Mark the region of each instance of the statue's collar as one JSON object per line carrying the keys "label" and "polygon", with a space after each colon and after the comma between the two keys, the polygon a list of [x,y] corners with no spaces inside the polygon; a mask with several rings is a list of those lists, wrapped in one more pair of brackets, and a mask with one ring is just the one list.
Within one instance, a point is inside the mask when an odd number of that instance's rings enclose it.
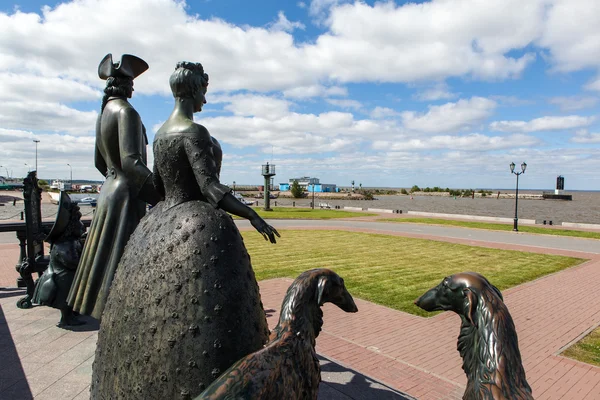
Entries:
{"label": "statue's collar", "polygon": [[107,102],[115,99],[120,99],[126,101],[127,101],[127,98],[124,96],[110,96],[107,100]]}

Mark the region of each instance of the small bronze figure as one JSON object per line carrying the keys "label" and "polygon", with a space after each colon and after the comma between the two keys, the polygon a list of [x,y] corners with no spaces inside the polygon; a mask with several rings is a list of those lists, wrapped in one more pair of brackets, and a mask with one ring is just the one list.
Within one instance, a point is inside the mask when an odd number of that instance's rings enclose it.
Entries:
{"label": "small bronze figure", "polygon": [[61,319],[57,326],[63,327],[80,325],[84,323],[75,317],[72,308],[67,303],[67,297],[72,284],[82,251],[82,237],[85,229],[81,220],[81,214],[77,205],[73,203],[68,195],[63,191],[60,198],[59,208],[54,226],[46,238],[47,242],[51,243],[50,262],[46,270],[37,282],[32,302],[60,309],[61,311]]}
{"label": "small bronze figure", "polygon": [[42,189],[38,186],[37,171],[31,171],[23,181],[23,187],[25,222],[25,232],[21,232],[17,231],[17,237],[20,242],[20,250],[19,262],[15,267],[20,276],[16,283],[20,287],[25,286],[27,289],[27,295],[17,301],[17,308],[27,309],[32,307],[32,300],[35,288],[35,282],[32,275],[36,273],[40,276],[46,269],[49,263],[49,257],[45,255],[44,240],[48,231],[43,228],[41,210]]}
{"label": "small bronze figure", "polygon": [[183,399],[196,397],[215,379],[241,357],[260,349],[267,342],[269,333],[256,279],[242,237],[228,212],[249,219],[254,227],[268,240],[274,243],[279,234],[250,208],[239,202],[219,180],[222,150],[204,127],[194,122],[193,114],[200,111],[205,102],[208,79],[201,64],[180,62],[170,78],[170,85],[176,102],[172,114],[156,134],[154,142],[154,180],[158,191],[166,198],[153,207],[130,238],[117,271],[102,320],[93,370],[91,389],[91,399],[117,398],[136,399]]}
{"label": "small bronze figure", "polygon": [[100,114],[96,126],[95,163],[96,167],[106,178],[98,200],[98,204],[68,301],[75,311],[100,319],[104,308],[116,269],[129,237],[145,213],[147,203],[154,205],[160,200],[159,194],[155,191],[151,172],[146,165],[146,150],[147,140],[145,129],[137,112],[127,100],[133,94],[133,79],[149,68],[146,62],[133,55],[123,55],[119,63],[113,63],[112,55],[108,54],[101,62],[98,69],[99,78],[107,81]]}
{"label": "small bronze figure", "polygon": [[462,320],[457,346],[463,361],[463,369],[467,375],[468,381],[463,400],[529,400],[533,398],[522,363],[515,326],[500,291],[481,275],[474,272],[464,272],[447,277],[437,286],[428,291],[414,302],[417,306],[427,311],[451,310],[458,314]]}
{"label": "small bronze figure", "polygon": [[195,400],[241,399],[251,400],[310,399],[317,399],[319,384],[321,380],[320,365],[315,350],[316,338],[321,330],[323,313],[320,307],[326,302],[330,302],[347,312],[357,313],[358,309],[352,297],[345,287],[343,279],[333,271],[326,269],[315,269],[302,273],[289,287],[282,304],[279,322],[271,334],[269,343],[264,348],[241,359],[228,369]]}

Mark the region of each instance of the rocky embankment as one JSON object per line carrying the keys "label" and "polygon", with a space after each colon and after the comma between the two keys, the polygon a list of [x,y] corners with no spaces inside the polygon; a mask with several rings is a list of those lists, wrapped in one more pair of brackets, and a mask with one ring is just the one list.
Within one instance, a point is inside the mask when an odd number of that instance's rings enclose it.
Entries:
{"label": "rocky embankment", "polygon": [[[315,192],[315,199],[334,200],[365,200],[365,196],[361,194],[357,193],[347,193],[343,192],[337,193],[324,192],[326,193]],[[238,193],[244,197],[259,199],[262,199],[264,195],[262,192],[254,191],[238,191]],[[275,198],[279,198],[294,199],[290,191],[274,191],[270,193],[277,197]],[[310,193],[305,192],[305,194],[302,198],[308,199],[312,199],[312,192]]]}
{"label": "rocky embankment", "polygon": [[[315,192],[315,198],[326,200],[365,200],[366,198],[363,194],[342,192],[336,193],[323,193]],[[515,199],[515,193],[501,193],[496,192],[491,194],[478,193],[474,193],[474,198],[507,199]],[[450,197],[455,197],[446,192],[414,192],[406,195],[402,195],[398,191],[397,195],[410,197],[411,196]],[[263,193],[256,191],[238,191],[238,193],[245,197],[259,199],[263,199]],[[539,200],[543,200],[542,194],[520,193],[518,199]],[[273,191],[272,194],[278,198],[294,199],[290,191]],[[304,198],[312,199],[312,193],[305,193]],[[374,197],[378,197],[378,193],[374,193]]]}

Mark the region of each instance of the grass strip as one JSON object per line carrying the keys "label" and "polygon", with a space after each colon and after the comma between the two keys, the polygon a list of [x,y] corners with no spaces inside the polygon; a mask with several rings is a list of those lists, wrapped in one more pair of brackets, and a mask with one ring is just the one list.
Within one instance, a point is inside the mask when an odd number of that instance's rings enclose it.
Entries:
{"label": "grass strip", "polygon": [[579,361],[595,365],[600,367],[600,328],[597,328],[575,344],[564,351],[562,355]]}
{"label": "grass strip", "polygon": [[268,243],[256,232],[246,231],[242,233],[247,248],[252,258],[252,264],[258,280],[282,277],[296,278],[302,271],[322,267],[332,269],[343,277],[349,290],[355,296],[385,306],[417,315],[432,316],[414,305],[413,301],[427,290],[440,282],[445,276],[464,271],[475,271],[484,275],[501,290],[505,289],[578,264],[585,260],[576,258],[479,247],[429,240],[369,233],[317,230],[281,230],[282,236],[275,245]]}
{"label": "grass strip", "polygon": [[[371,213],[357,212],[340,210],[322,209],[298,208],[280,207],[272,207],[273,211],[265,211],[259,207],[252,207],[262,218],[267,219],[320,219],[324,220],[326,219],[347,218],[373,216],[378,215]],[[238,216],[232,216],[236,219],[240,219]]]}
{"label": "grass strip", "polygon": [[[429,218],[388,218],[384,219],[378,219],[378,222],[413,223],[441,225],[491,230],[509,231],[513,230],[513,224],[505,224],[481,222],[470,221],[452,220]],[[520,225],[518,229],[521,232],[551,235],[576,237],[596,239],[600,239],[600,232],[595,232],[563,229],[536,227],[534,226]]]}

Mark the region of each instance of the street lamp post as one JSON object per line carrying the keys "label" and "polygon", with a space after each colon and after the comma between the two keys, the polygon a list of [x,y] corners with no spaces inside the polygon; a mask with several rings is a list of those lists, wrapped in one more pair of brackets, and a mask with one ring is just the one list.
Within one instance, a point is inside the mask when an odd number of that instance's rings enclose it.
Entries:
{"label": "street lamp post", "polygon": [[68,165],[70,168],[70,182],[71,190],[73,190],[72,185],[72,165],[71,167],[70,163],[65,164]]}
{"label": "street lamp post", "polygon": [[[7,167],[5,165],[4,167],[6,171],[7,176],[5,177],[10,178],[9,172]],[[4,166],[0,165],[0,169],[1,168]]]}
{"label": "street lamp post", "polygon": [[312,209],[316,208],[315,207],[315,184],[313,180],[312,189]]}
{"label": "street lamp post", "polygon": [[40,140],[34,139],[33,138],[33,142],[35,143],[36,152],[35,153],[35,167],[36,173],[38,169],[37,156],[38,142],[39,144]]}
{"label": "street lamp post", "polygon": [[28,172],[32,171],[31,170],[30,165],[26,163],[23,164],[28,168]]}
{"label": "street lamp post", "polygon": [[517,232],[518,230],[518,189],[519,175],[524,174],[526,169],[527,165],[524,161],[521,165],[521,172],[515,172],[515,163],[511,161],[510,167],[511,173],[515,174],[517,176],[516,185],[515,206],[515,211],[514,224],[513,231]]}

